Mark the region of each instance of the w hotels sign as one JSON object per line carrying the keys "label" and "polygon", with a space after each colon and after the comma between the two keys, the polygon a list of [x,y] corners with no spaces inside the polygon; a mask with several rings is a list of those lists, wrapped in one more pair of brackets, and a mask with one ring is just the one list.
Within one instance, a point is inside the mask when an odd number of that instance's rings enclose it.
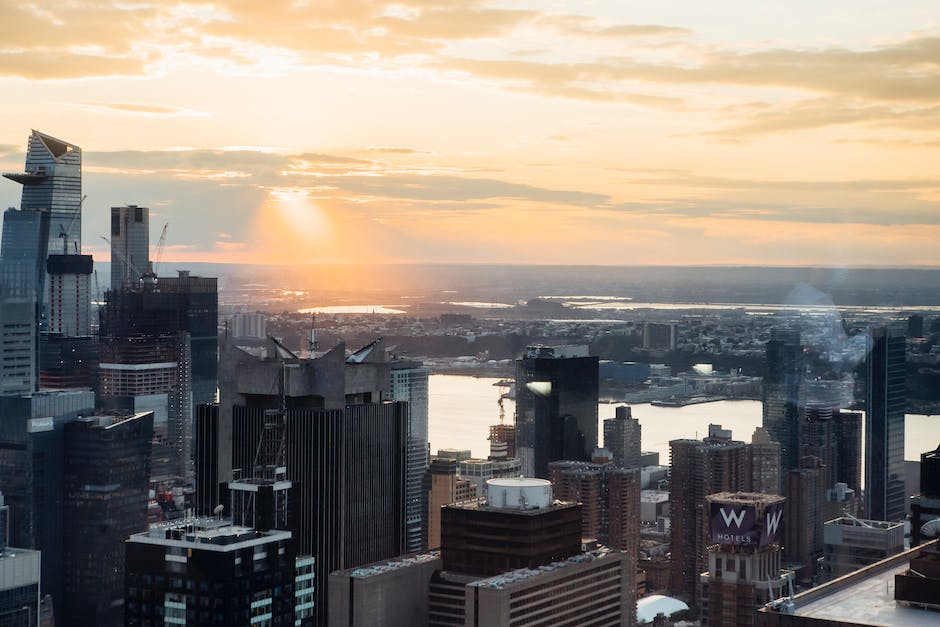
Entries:
{"label": "w hotels sign", "polygon": [[783,501],[764,503],[757,501],[747,503],[712,500],[710,504],[711,522],[711,541],[724,545],[747,546],[764,546],[776,542],[781,526],[783,514]]}

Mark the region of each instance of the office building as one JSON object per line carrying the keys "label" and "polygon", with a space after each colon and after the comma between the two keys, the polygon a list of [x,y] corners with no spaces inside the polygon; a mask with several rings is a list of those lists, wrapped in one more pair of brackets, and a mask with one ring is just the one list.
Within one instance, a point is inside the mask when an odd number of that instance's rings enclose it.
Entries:
{"label": "office building", "polygon": [[603,423],[603,436],[604,448],[613,454],[613,464],[626,468],[641,468],[641,436],[642,428],[638,419],[633,419],[631,408],[627,406],[617,406],[615,410],[615,417],[611,419],[605,419]]}
{"label": "office building", "polygon": [[110,285],[112,291],[140,289],[142,277],[151,271],[149,256],[149,208],[132,205],[111,208],[111,278]]}
{"label": "office building", "polygon": [[769,433],[762,427],[757,427],[748,448],[749,456],[749,466],[748,475],[750,483],[749,492],[772,494],[780,494],[781,490],[780,483],[780,445],[771,439]]}
{"label": "office building", "polygon": [[756,493],[739,492],[714,494],[708,497],[711,542],[708,551],[708,571],[700,576],[701,587],[702,625],[720,625],[749,626],[755,624],[756,611],[763,606],[787,595],[792,588],[792,573],[781,567],[780,533],[785,505],[782,496]]}
{"label": "office building", "polygon": [[189,518],[178,521],[154,525],[148,531],[132,535],[126,542],[125,583],[125,625],[132,627],[163,624],[212,626],[255,625],[287,626],[295,624],[295,556],[289,532],[281,530],[262,532],[249,528],[232,525],[230,521],[213,518]]}
{"label": "office building", "polygon": [[730,433],[710,424],[710,435],[704,440],[682,439],[670,441],[670,490],[671,512],[670,545],[671,549],[670,576],[670,588],[673,594],[698,599],[698,575],[706,570],[706,547],[709,542],[706,497],[714,493],[743,491],[747,485],[748,450],[745,442],[730,440]]}
{"label": "office building", "polygon": [[[82,192],[81,183],[81,151],[79,147],[41,132],[33,130],[29,138],[24,173],[5,173],[4,177],[22,184],[21,210],[47,210],[50,215],[50,223],[44,250],[46,254],[55,250],[81,251],[82,222],[81,217]],[[45,254],[40,262],[45,263]]]}
{"label": "office building", "polygon": [[116,626],[123,624],[125,541],[129,535],[146,530],[150,465],[150,445],[153,428],[153,413],[147,412],[128,417],[100,416],[78,418],[65,426],[64,494],[63,558],[61,567],[64,581],[63,610],[58,624],[81,626],[87,625]]}
{"label": "office building", "polygon": [[875,563],[904,551],[904,523],[867,520],[844,516],[825,522],[823,526],[824,554],[821,564],[820,580],[824,582],[832,580]]}
{"label": "office building", "polygon": [[432,459],[428,470],[428,512],[427,516],[428,526],[428,539],[427,543],[429,548],[439,548],[441,539],[441,510],[443,506],[458,502],[477,498],[482,491],[478,492],[477,484],[468,478],[462,477],[457,474],[457,459],[439,456]]}
{"label": "office building", "polygon": [[875,520],[895,521],[904,519],[905,513],[904,429],[906,398],[906,339],[902,333],[891,327],[871,328],[867,336],[865,442],[865,486],[864,509],[866,517]]}
{"label": "office building", "polygon": [[578,554],[581,550],[581,504],[552,501],[552,485],[548,480],[529,478],[503,478],[487,481],[486,500],[468,501],[445,506],[442,511],[441,557],[444,570],[487,577],[519,568],[534,568]]}
{"label": "office building", "polygon": [[[271,341],[272,357],[258,358],[226,342],[220,364],[222,386],[217,418],[200,418],[200,434],[216,438],[215,453],[210,462],[196,461],[205,477],[197,477],[197,486],[222,486],[251,475],[269,411],[284,410],[286,475],[292,483],[288,513],[288,526],[297,555],[313,557],[314,590],[313,623],[325,625],[328,617],[328,573],[404,554],[407,432],[406,403],[382,401],[388,397],[391,375],[383,344],[377,340],[347,357],[342,343],[315,359],[301,359],[277,342]],[[212,500],[199,499],[202,506],[210,505]],[[201,452],[210,445],[196,444]]]}
{"label": "office building", "polygon": [[191,476],[192,409],[190,341],[186,332],[118,337],[101,336],[99,347],[99,376],[97,402],[102,409],[130,413],[149,411],[154,412],[152,479],[160,483],[186,482]]}
{"label": "office building", "polygon": [[758,610],[756,622],[757,627],[825,627],[860,626],[920,627],[936,624],[937,601],[940,597],[940,552],[937,539],[929,543],[888,558],[839,578]]}
{"label": "office building", "polygon": [[932,522],[940,518],[940,446],[935,450],[921,454],[920,471],[920,493],[911,499],[911,546],[917,546],[927,539],[940,535],[940,524]]}
{"label": "office building", "polygon": [[406,402],[408,416],[406,489],[406,552],[416,552],[427,548],[427,514],[428,508],[424,486],[424,479],[428,466],[428,370],[419,362],[395,360],[391,362],[391,377],[390,394],[391,400]]}
{"label": "office building", "polygon": [[774,327],[771,332],[771,337],[766,346],[766,372],[763,381],[762,404],[762,424],[772,440],[780,444],[781,452],[781,481],[788,471],[799,466],[799,448],[798,435],[800,387],[804,368],[800,329],[785,327]]}
{"label": "office building", "polygon": [[39,367],[40,373],[40,389],[49,390],[79,389],[92,390],[96,387],[99,363],[98,336],[69,337],[61,334],[43,333],[40,337]]}
{"label": "office building", "polygon": [[923,315],[917,314],[913,314],[908,317],[907,324],[907,337],[912,338],[919,338],[924,337],[924,319]]}
{"label": "office building", "polygon": [[[47,209],[23,209],[9,208],[4,213],[2,235],[0,239],[0,258],[4,267],[4,285],[15,278],[17,282],[30,289],[38,296],[45,293],[47,255],[51,252],[59,252],[58,248],[51,251],[47,248],[49,239],[50,213]],[[37,302],[37,313],[43,313]]]}
{"label": "office building", "polygon": [[432,577],[441,567],[440,555],[437,551],[420,554],[409,554],[388,560],[331,573],[329,582],[330,598],[329,627],[372,627],[380,625],[427,625],[429,612],[429,588]]}
{"label": "office building", "polygon": [[38,391],[26,396],[0,398],[0,476],[0,487],[10,508],[11,545],[40,551],[42,571],[41,594],[51,596],[57,609],[61,606],[63,591],[63,531],[66,527],[64,509],[65,497],[65,426],[79,416],[94,414],[94,393],[86,390]]}
{"label": "office building", "polygon": [[160,277],[156,285],[145,286],[141,289],[107,292],[105,304],[100,311],[100,336],[117,338],[185,332],[189,334],[192,375],[191,385],[194,404],[212,403],[216,400],[218,381],[218,291],[216,278],[192,276],[188,271],[179,271],[177,277]]}
{"label": "office building", "polygon": [[0,396],[14,396],[30,394],[37,389],[39,370],[38,354],[39,338],[37,326],[37,305],[36,292],[28,279],[14,272],[8,272],[11,268],[3,262],[0,266]]}
{"label": "office building", "polygon": [[547,479],[549,461],[572,460],[589,461],[597,444],[597,407],[599,392],[598,358],[589,356],[587,346],[530,346],[523,357],[516,361],[516,453],[521,460],[524,474]]}

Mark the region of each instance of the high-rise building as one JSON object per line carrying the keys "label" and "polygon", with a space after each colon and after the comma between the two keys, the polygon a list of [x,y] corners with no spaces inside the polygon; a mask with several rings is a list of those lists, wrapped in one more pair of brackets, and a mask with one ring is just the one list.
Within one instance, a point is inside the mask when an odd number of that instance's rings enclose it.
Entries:
{"label": "high-rise building", "polygon": [[87,390],[58,390],[37,392],[24,396],[0,398],[0,487],[10,508],[11,545],[41,551],[42,573],[42,595],[51,595],[57,608],[61,606],[63,579],[63,530],[66,526],[64,507],[67,497],[65,490],[65,427],[79,416],[94,414],[94,393]]}
{"label": "high-rise building", "polygon": [[147,412],[128,417],[100,416],[80,418],[65,426],[64,501],[65,524],[62,569],[64,584],[63,610],[59,623],[65,625],[119,626],[123,624],[125,541],[130,535],[146,530],[150,465],[150,445],[153,428],[153,413]]}
{"label": "high-rise building", "polygon": [[822,556],[824,548],[823,535],[823,524],[835,515],[835,505],[828,502],[828,495],[831,484],[829,468],[825,467],[819,458],[808,456],[802,459],[799,468],[793,469],[788,473],[786,494],[788,503],[786,511],[785,526],[784,558],[795,573],[796,580],[805,585],[813,585],[817,574],[817,562]]}
{"label": "high-rise building", "polygon": [[902,332],[891,327],[879,327],[870,329],[867,335],[865,441],[865,487],[864,508],[866,517],[875,520],[896,521],[905,518],[904,434],[906,395],[906,340]]}
{"label": "high-rise building", "polygon": [[621,468],[611,463],[560,461],[548,464],[555,495],[561,500],[582,503],[582,538],[596,540],[613,549],[628,553],[635,564],[638,554],[640,518],[640,469]]}
{"label": "high-rise building", "polygon": [[149,248],[149,208],[132,205],[111,208],[111,290],[116,291],[140,288],[141,277],[150,271]]}
{"label": "high-rise building", "polygon": [[524,474],[547,479],[549,461],[574,460],[588,461],[597,445],[598,404],[599,388],[598,358],[589,356],[587,346],[530,346],[523,357],[516,361],[516,453],[521,460]]}
{"label": "high-rise building", "polygon": [[649,350],[675,350],[677,341],[677,325],[674,323],[662,323],[644,322],[642,330],[642,348]]}
{"label": "high-rise building", "polygon": [[[220,364],[222,386],[217,417],[213,419],[210,412],[200,411],[199,435],[216,439],[214,458],[207,463],[197,459],[197,468],[207,476],[197,477],[197,486],[218,486],[220,504],[227,505],[221,486],[252,474],[269,411],[284,411],[286,475],[292,483],[288,513],[288,526],[297,555],[313,557],[314,593],[313,624],[326,625],[328,614],[328,573],[394,557],[404,552],[407,419],[405,402],[385,402],[392,377],[381,341],[376,341],[347,357],[342,343],[315,359],[301,359],[273,340],[271,358],[259,358],[226,343]],[[212,499],[198,499],[201,507],[212,505]],[[200,453],[211,446],[207,443],[196,443]]]}
{"label": "high-rise building", "polygon": [[101,336],[99,347],[99,376],[97,400],[102,409],[134,413],[146,411],[154,411],[152,479],[158,483],[185,480],[191,476],[192,409],[190,341],[186,332],[118,337]]}
{"label": "high-rise building", "polygon": [[743,491],[747,485],[748,450],[745,442],[730,440],[730,434],[710,424],[710,436],[704,440],[682,439],[670,441],[670,484],[671,520],[670,538],[671,558],[670,587],[673,593],[698,598],[698,575],[706,570],[706,547],[709,543],[706,496],[717,493]]}
{"label": "high-rise building", "polygon": [[192,392],[194,405],[215,402],[218,385],[218,293],[216,278],[192,276],[188,271],[179,271],[177,277],[160,277],[155,286],[145,286],[141,289],[113,291],[107,293],[106,302],[100,313],[100,335],[104,337],[125,337],[187,332],[189,337],[192,372]]}
{"label": "high-rise building", "polygon": [[76,389],[93,390],[97,384],[99,357],[97,336],[70,337],[61,334],[43,333],[40,337],[40,389],[51,390]]}
{"label": "high-rise building", "polygon": [[477,459],[473,458],[461,459],[457,461],[457,474],[461,477],[474,483],[478,493],[483,494],[486,481],[493,478],[516,477],[522,476],[521,464],[520,460],[509,457],[507,453],[508,444],[490,440],[490,455],[485,459]]}
{"label": "high-rise building", "polygon": [[[50,224],[44,249],[46,253],[60,250],[81,251],[81,206],[82,202],[81,179],[81,151],[79,147],[41,132],[33,130],[29,138],[24,173],[7,173],[3,176],[23,185],[21,210],[47,210],[50,214]],[[40,263],[45,262],[44,256]]]}
{"label": "high-rise building", "polygon": [[29,278],[17,272],[5,263],[0,263],[0,396],[13,396],[29,394],[37,389],[39,370],[38,352],[39,338],[37,327],[37,303],[36,292]]}
{"label": "high-rise building", "polygon": [[611,419],[605,419],[603,423],[603,432],[604,448],[611,452],[614,464],[626,468],[641,468],[641,436],[642,428],[638,419],[632,418],[632,409],[628,406],[617,406],[615,410],[615,417]]}
{"label": "high-rise building", "polygon": [[835,469],[835,481],[844,483],[857,494],[861,494],[861,464],[863,447],[862,442],[862,429],[863,417],[860,412],[841,410],[835,414],[838,463]]}
{"label": "high-rise building", "polygon": [[774,327],[771,332],[771,337],[766,346],[766,372],[763,382],[762,405],[762,423],[772,440],[780,444],[781,454],[781,481],[788,471],[799,466],[799,448],[798,435],[800,386],[804,367],[803,362],[800,331],[794,328],[784,327]]}
{"label": "high-rise building", "polygon": [[67,254],[67,255],[49,254],[46,267],[48,278],[46,300],[48,304],[48,332],[61,334],[68,337],[88,336],[91,331],[91,317],[90,313],[91,291],[90,281],[93,268],[93,261],[90,255]]}
{"label": "high-rise building", "polygon": [[289,532],[281,530],[259,531],[216,518],[188,518],[178,521],[154,525],[147,531],[130,536],[126,543],[125,582],[125,625],[132,627],[157,624],[214,626],[253,625],[287,626],[295,624],[295,601],[295,555]]}
{"label": "high-rise building", "polygon": [[10,547],[8,543],[9,519],[9,507],[5,505],[2,493],[0,493],[0,624],[11,627],[34,627],[39,624],[40,600],[40,554],[36,551]]}
{"label": "high-rise building", "polygon": [[749,492],[769,494],[780,494],[781,490],[780,483],[780,445],[772,440],[765,429],[757,426],[753,435],[749,447],[749,469],[748,473],[750,484]]}
{"label": "high-rise building", "polygon": [[406,552],[416,552],[427,548],[427,514],[428,508],[424,486],[424,477],[428,467],[428,371],[421,363],[402,360],[391,361],[391,384],[390,388],[391,400],[407,402],[408,419],[406,490]]}
{"label": "high-rise building", "polygon": [[781,567],[780,533],[784,508],[784,497],[769,494],[740,492],[715,494],[708,497],[710,528],[710,545],[708,549],[708,571],[701,575],[702,624],[720,626],[747,626],[756,624],[756,611],[766,604],[786,596],[791,588],[792,573]]}

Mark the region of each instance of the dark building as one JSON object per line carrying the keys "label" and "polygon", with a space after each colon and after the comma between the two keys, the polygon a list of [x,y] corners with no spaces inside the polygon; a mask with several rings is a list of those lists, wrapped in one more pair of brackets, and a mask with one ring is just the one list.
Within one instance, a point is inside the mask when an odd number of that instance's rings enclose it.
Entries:
{"label": "dark building", "polygon": [[896,521],[905,518],[904,428],[906,397],[906,340],[903,334],[890,327],[871,328],[868,334],[868,353],[866,365],[865,470],[865,517],[875,520]]}
{"label": "dark building", "polygon": [[589,461],[598,441],[597,434],[598,415],[597,410],[599,391],[598,358],[587,355],[587,346],[527,347],[525,356],[516,361],[516,453],[522,462],[523,474],[547,479],[549,462],[560,460]]}
{"label": "dark building", "polygon": [[97,336],[70,337],[62,334],[44,333],[40,335],[40,389],[77,389],[94,390],[96,386],[99,358]]}
{"label": "dark building", "polygon": [[63,531],[65,527],[64,506],[66,495],[64,488],[65,426],[79,416],[94,414],[94,394],[89,391],[71,390],[38,392],[28,396],[0,398],[0,487],[10,508],[11,545],[41,551],[42,573],[42,595],[51,595],[57,608],[61,605],[63,589]]}
{"label": "dark building", "polygon": [[778,327],[771,330],[771,337],[766,346],[766,372],[764,377],[762,398],[763,406],[762,423],[772,439],[781,445],[781,471],[783,476],[799,464],[799,394],[804,366],[803,361],[800,331],[794,328]]}
{"label": "dark building", "polygon": [[189,334],[190,349],[192,364],[192,393],[194,405],[215,402],[218,384],[218,301],[217,278],[191,276],[188,271],[179,271],[178,277],[160,277],[155,286],[146,286],[142,289],[109,291],[106,296],[106,302],[100,313],[99,335],[118,338],[137,336],[146,336],[185,332]]}
{"label": "dark building", "polygon": [[261,532],[214,518],[197,518],[156,525],[146,532],[133,535],[126,541],[125,582],[125,626],[134,627],[149,625],[185,625],[231,627],[237,625],[266,625],[287,627],[295,625],[295,556],[289,533],[284,531]]}
{"label": "dark building", "polygon": [[[940,525],[928,522],[940,518],[940,446],[935,450],[921,454],[920,471],[920,482],[921,490],[920,494],[913,497],[911,501],[911,546],[917,546],[923,541],[930,538],[940,536]],[[925,528],[925,523],[931,525]]]}
{"label": "dark building", "polygon": [[297,555],[314,557],[315,603],[315,624],[327,623],[329,573],[401,555],[404,551],[408,416],[405,402],[381,402],[390,385],[390,370],[381,342],[375,342],[346,358],[342,343],[317,359],[301,359],[276,342],[271,342],[272,358],[257,358],[231,345],[224,345],[220,367],[222,374],[221,400],[217,413],[208,408],[197,409],[197,450],[201,455],[217,443],[209,459],[197,459],[197,487],[214,492],[210,498],[196,497],[205,514],[218,504],[227,505],[224,486],[252,475],[268,413],[284,408],[286,475],[291,482],[288,526]]}
{"label": "dark building", "polygon": [[706,570],[706,548],[709,543],[706,496],[717,493],[744,491],[748,485],[747,472],[749,457],[746,443],[726,438],[720,428],[710,424],[710,436],[703,441],[688,439],[670,441],[670,449],[671,555],[670,590],[675,594],[697,599],[699,574]]}
{"label": "dark building", "polygon": [[149,412],[129,417],[98,416],[78,419],[65,425],[64,504],[65,516],[62,569],[64,584],[63,611],[58,622],[63,625],[117,626],[123,624],[124,572],[124,542],[129,535],[146,530],[150,468],[150,444],[153,428],[153,413]]}
{"label": "dark building", "polygon": [[916,338],[924,337],[924,317],[919,314],[913,314],[908,317],[907,324],[907,337]]}
{"label": "dark building", "polygon": [[551,483],[546,480],[523,478],[491,479],[487,485],[487,499],[447,505],[442,510],[441,558],[443,570],[485,577],[521,568],[534,569],[546,564],[568,558],[581,552],[581,505],[574,503],[553,503]]}
{"label": "dark building", "polygon": [[837,515],[827,500],[827,493],[831,485],[829,468],[823,465],[819,458],[807,456],[802,459],[799,468],[793,469],[788,473],[786,496],[787,500],[784,551],[784,557],[790,567],[795,573],[796,580],[803,585],[812,585],[815,579],[817,562],[824,554],[824,523]]}

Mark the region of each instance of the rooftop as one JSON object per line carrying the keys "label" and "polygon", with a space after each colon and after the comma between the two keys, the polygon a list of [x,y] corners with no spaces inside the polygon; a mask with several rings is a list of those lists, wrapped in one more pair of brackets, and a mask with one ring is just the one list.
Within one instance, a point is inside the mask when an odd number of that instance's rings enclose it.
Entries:
{"label": "rooftop", "polygon": [[608,547],[601,547],[594,550],[577,554],[565,560],[544,565],[534,569],[522,568],[472,582],[469,586],[496,589],[500,589],[529,579],[534,577],[578,564],[586,563],[603,558],[612,553]]}
{"label": "rooftop", "polygon": [[[940,613],[903,605],[895,600],[895,576],[905,573],[909,567],[911,559],[918,556],[926,546],[936,546],[936,541],[891,557],[795,596],[793,600],[795,606],[792,612],[796,616],[858,624],[889,627],[919,627],[936,626],[940,621]],[[762,612],[769,611],[765,607]]]}
{"label": "rooftop", "polygon": [[434,561],[440,559],[440,551],[430,551],[426,553],[415,554],[402,556],[394,559],[354,568],[344,571],[340,571],[340,573],[355,578],[363,579],[368,578]]}
{"label": "rooftop", "polygon": [[149,531],[132,535],[127,542],[173,546],[225,552],[279,540],[288,540],[292,535],[287,531],[275,530],[260,532],[252,528],[235,525],[226,519],[207,517],[194,517],[150,525]]}

